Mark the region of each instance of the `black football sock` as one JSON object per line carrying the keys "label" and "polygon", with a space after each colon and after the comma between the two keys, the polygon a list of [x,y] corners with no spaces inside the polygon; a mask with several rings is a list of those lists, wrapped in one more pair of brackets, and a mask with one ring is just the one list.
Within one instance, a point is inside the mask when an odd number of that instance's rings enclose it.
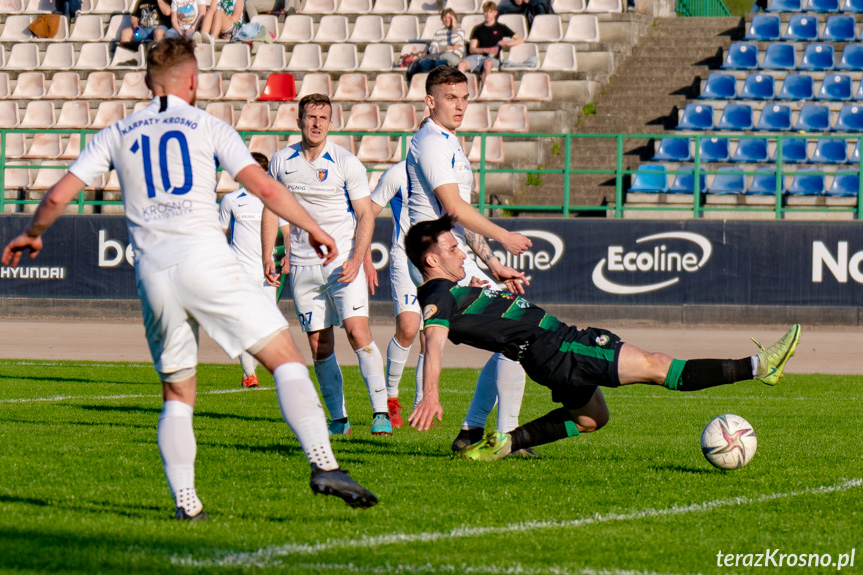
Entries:
{"label": "black football sock", "polygon": [[462,451],[468,446],[473,444],[483,439],[484,433],[484,429],[481,427],[476,427],[465,430],[465,429],[460,430],[452,445],[452,451]]}
{"label": "black football sock", "polygon": [[565,408],[559,408],[537,419],[518,427],[511,432],[512,441],[511,448],[512,452],[522,449],[549,443],[565,438],[580,435],[575,420],[571,412]]}
{"label": "black football sock", "polygon": [[753,379],[751,358],[747,357],[739,360],[702,359],[690,360],[673,360],[663,385],[670,389],[680,391],[695,391],[726,384]]}

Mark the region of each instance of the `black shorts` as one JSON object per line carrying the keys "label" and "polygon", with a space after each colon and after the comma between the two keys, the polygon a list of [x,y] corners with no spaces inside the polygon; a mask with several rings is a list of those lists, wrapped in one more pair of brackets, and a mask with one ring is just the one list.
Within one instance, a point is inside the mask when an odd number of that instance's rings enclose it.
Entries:
{"label": "black shorts", "polygon": [[590,400],[597,386],[616,387],[620,385],[617,366],[622,343],[618,335],[607,330],[596,328],[580,330],[573,326],[563,326],[554,332],[536,339],[528,347],[521,361],[526,372],[534,381],[552,389],[552,399],[570,409],[580,409]]}

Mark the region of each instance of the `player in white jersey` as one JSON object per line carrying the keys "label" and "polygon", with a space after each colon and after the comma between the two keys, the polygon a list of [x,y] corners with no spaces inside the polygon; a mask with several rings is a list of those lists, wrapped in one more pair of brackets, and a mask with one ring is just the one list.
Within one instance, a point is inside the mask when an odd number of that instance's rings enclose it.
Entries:
{"label": "player in white jersey", "polygon": [[[250,279],[255,285],[262,286],[270,297],[277,300],[277,288],[268,284],[265,279],[261,258],[260,224],[264,205],[258,197],[241,188],[236,191],[225,195],[220,203],[220,223],[231,247]],[[240,355],[240,362],[244,376],[241,383],[244,388],[259,387],[259,382],[255,372],[258,363],[252,354],[244,350]],[[264,171],[268,171],[269,161],[265,155],[259,152],[255,152],[251,155]]]}
{"label": "player in white jersey", "polygon": [[[289,280],[297,315],[303,331],[307,334],[322,395],[331,419],[330,432],[334,434],[350,434],[351,428],[344,402],[343,379],[335,354],[333,326],[343,326],[348,339],[358,358],[360,372],[367,386],[373,413],[371,431],[373,435],[392,435],[392,426],[387,412],[386,383],[381,355],[372,337],[369,325],[368,287],[362,263],[370,247],[374,226],[374,217],[366,172],[361,162],[347,150],[327,140],[331,122],[332,107],[327,95],[310,94],[300,100],[298,123],[302,137],[300,142],[277,152],[271,160],[270,175],[284,184],[324,230],[334,237],[341,256],[331,263],[321,265],[306,232],[294,226],[286,226],[283,219],[279,224],[285,237],[290,237]],[[262,223],[262,242],[266,251],[271,248],[275,239],[276,218],[265,210]],[[278,285],[272,260],[268,257],[263,261],[270,285]]]}
{"label": "player in white jersey", "polygon": [[375,505],[376,497],[340,470],[331,449],[324,414],[308,372],[273,299],[251,283],[226,242],[219,223],[215,191],[218,164],[248,191],[260,197],[266,206],[306,231],[327,262],[338,256],[334,242],[279,183],[269,178],[252,158],[241,137],[231,127],[194,106],[198,76],[192,40],[171,37],[154,44],[147,55],[147,83],[156,97],[145,109],[99,132],[62,179],[48,191],[25,231],[8,243],[0,257],[4,265],[17,266],[24,251],[35,257],[44,246],[41,237],[85,186],[114,167],[118,173],[131,242],[135,252],[135,272],[150,350],[163,387],[164,404],[158,427],[157,440],[167,480],[176,504],[175,518],[183,520],[207,519],[194,482],[196,443],[192,423],[196,392],[197,338],[199,325],[232,357],[247,349],[274,375],[277,398],[284,418],[297,437],[313,469],[310,484],[314,493],[334,494],[356,508]]}
{"label": "player in white jersey", "polygon": [[[407,257],[404,250],[404,236],[409,228],[410,224],[407,202],[407,183],[406,162],[402,161],[389,168],[382,176],[371,196],[374,211],[376,217],[388,203],[391,207],[393,227],[390,255],[391,296],[393,300],[396,320],[396,331],[387,348],[387,400],[390,417],[394,427],[401,427],[404,423],[400,412],[401,406],[398,401],[399,383],[412,345],[420,326],[421,313],[417,298],[416,286],[410,276]],[[422,399],[422,376],[423,357],[422,348],[418,358],[416,373],[416,392],[414,406]],[[374,272],[374,268],[366,271]]]}
{"label": "player in white jersey", "polygon": [[[411,224],[437,219],[447,212],[456,217],[457,225],[453,232],[461,249],[467,253],[467,245],[487,265],[494,279],[503,282],[508,290],[517,294],[525,293],[522,284],[527,284],[523,274],[502,264],[492,252],[485,238],[495,239],[510,253],[519,254],[531,246],[530,240],[521,234],[507,231],[484,217],[469,203],[474,178],[469,162],[456,138],[456,130],[462,123],[468,100],[467,77],[456,69],[442,66],[430,72],[426,82],[426,103],[431,114],[413,137],[407,157],[408,199]],[[482,439],[486,418],[499,400],[497,430],[506,433],[517,427],[525,381],[524,371],[519,364],[499,354],[494,354],[486,364],[478,378],[476,390],[461,430],[452,446],[453,451],[460,451]],[[466,282],[474,277],[496,286],[493,280],[481,271],[469,257],[465,260]]]}

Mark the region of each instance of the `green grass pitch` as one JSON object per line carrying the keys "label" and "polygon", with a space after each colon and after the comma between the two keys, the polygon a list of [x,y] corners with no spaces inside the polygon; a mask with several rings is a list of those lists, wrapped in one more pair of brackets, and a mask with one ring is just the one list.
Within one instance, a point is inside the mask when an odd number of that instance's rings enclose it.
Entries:
{"label": "green grass pitch", "polygon": [[[446,369],[442,381],[443,423],[426,434],[402,428],[391,438],[371,437],[368,399],[356,368],[343,369],[354,434],[333,442],[339,462],[380,497],[379,505],[369,510],[351,510],[338,499],[313,496],[308,486],[308,467],[297,442],[281,419],[270,377],[261,377],[263,390],[239,390],[239,366],[201,366],[195,429],[198,443],[197,488],[212,521],[189,525],[171,520],[173,507],[156,445],[156,426],[161,406],[158,383],[150,365],[0,360],[0,573],[429,573],[596,574],[833,573],[837,567],[764,567],[716,565],[718,552],[753,556],[778,548],[780,554],[828,554],[835,560],[854,551],[856,563],[841,572],[863,573],[863,471],[860,433],[863,410],[860,377],[789,375],[777,389],[750,382],[687,394],[646,386],[604,390],[612,421],[601,431],[538,448],[541,460],[509,459],[483,465],[454,459],[448,451],[471,396],[477,370]],[[736,413],[751,421],[759,439],[758,454],[746,468],[728,473],[713,469],[700,454],[699,437],[703,427],[715,414]],[[528,381],[521,421],[528,421],[554,408],[546,389]],[[407,371],[402,382],[402,404],[411,404],[414,373]]]}

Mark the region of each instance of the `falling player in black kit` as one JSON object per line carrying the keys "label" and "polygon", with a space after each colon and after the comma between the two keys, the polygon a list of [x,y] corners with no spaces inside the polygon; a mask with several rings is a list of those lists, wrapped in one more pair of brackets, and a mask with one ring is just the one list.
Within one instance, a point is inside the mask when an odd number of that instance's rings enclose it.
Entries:
{"label": "falling player in black kit", "polygon": [[442,355],[446,339],[501,354],[519,362],[533,380],[551,389],[553,401],[564,406],[507,433],[492,432],[460,454],[464,459],[483,460],[499,459],[518,449],[535,446],[599,429],[608,422],[608,410],[598,386],[613,387],[635,383],[657,384],[678,391],[693,391],[755,378],[771,386],[780,383],[785,365],[794,352],[800,338],[801,328],[797,323],[774,345],[760,353],[737,360],[725,359],[678,360],[664,354],[647,352],[624,342],[612,332],[597,328],[580,329],[563,323],[518,295],[503,291],[487,289],[474,280],[468,288],[456,284],[466,276],[462,265],[466,256],[451,233],[454,221],[449,214],[438,219],[415,224],[406,235],[406,250],[409,260],[421,271],[424,283],[418,288],[426,338],[424,373],[424,396],[409,418],[411,425],[422,431],[430,428],[435,417],[440,421],[442,416],[438,387]]}

